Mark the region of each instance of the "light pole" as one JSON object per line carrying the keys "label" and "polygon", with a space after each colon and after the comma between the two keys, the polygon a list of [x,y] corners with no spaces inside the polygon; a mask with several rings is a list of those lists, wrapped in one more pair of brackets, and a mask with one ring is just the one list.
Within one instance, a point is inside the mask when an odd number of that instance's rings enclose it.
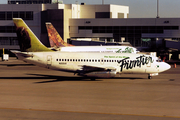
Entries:
{"label": "light pole", "polygon": [[157,0],[157,18],[159,18],[159,0]]}

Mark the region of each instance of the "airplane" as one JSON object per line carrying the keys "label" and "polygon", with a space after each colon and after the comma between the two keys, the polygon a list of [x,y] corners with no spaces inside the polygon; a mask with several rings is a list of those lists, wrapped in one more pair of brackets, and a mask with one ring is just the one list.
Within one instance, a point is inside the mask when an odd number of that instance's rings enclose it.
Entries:
{"label": "airplane", "polygon": [[157,57],[152,57],[154,56],[140,54],[122,53],[119,54],[115,53],[109,53],[77,52],[70,52],[54,51],[49,49],[43,45],[21,18],[13,18],[13,21],[15,25],[16,31],[20,45],[20,47],[21,51],[12,51],[17,57],[19,59],[32,64],[54,70],[60,71],[71,72],[78,75],[90,78],[91,80],[95,80],[97,78],[111,78],[116,76],[116,74],[121,74],[126,73],[130,74],[134,73],[147,74],[149,79],[161,72],[165,71],[169,69],[170,69],[170,65],[164,62],[160,61]]}
{"label": "airplane", "polygon": [[50,46],[54,49],[58,51],[77,52],[107,52],[124,53],[137,53],[137,49],[133,47],[127,46],[75,46],[67,43],[63,41],[63,40],[57,31],[54,27],[50,22],[47,22],[46,25],[47,30],[50,44]]}

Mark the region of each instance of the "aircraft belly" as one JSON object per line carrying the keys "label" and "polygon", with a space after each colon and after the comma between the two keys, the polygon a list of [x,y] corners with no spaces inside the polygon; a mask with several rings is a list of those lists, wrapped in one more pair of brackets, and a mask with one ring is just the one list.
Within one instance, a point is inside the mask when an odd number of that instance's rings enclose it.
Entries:
{"label": "aircraft belly", "polygon": [[65,63],[62,62],[60,63],[54,64],[49,68],[57,70],[70,71],[75,71],[74,66],[74,65],[67,63],[63,62]]}
{"label": "aircraft belly", "polygon": [[137,73],[145,73],[145,68],[141,68],[137,67],[136,68],[128,69],[123,69],[122,73],[130,73],[128,74]]}

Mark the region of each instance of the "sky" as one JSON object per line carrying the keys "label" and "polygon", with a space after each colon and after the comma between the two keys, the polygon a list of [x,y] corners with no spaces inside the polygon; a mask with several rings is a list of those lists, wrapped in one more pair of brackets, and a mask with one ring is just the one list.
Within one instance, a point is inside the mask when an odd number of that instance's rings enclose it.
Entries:
{"label": "sky", "polygon": [[[157,0],[104,0],[104,5],[105,4],[111,4],[122,5],[129,6],[129,18],[155,18],[157,15]],[[180,18],[180,0],[159,0],[159,17],[162,18]],[[76,2],[77,1],[80,5],[80,3],[93,4],[102,4],[102,2],[103,0],[60,0],[58,1],[63,1],[64,4],[75,4]],[[7,0],[0,0],[0,4],[7,4]]]}

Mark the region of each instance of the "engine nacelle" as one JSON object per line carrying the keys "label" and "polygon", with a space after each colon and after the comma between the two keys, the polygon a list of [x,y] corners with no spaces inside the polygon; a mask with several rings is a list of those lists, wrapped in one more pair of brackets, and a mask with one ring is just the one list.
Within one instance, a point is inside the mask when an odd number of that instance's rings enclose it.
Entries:
{"label": "engine nacelle", "polygon": [[99,72],[91,72],[83,75],[90,77],[94,77],[103,78],[109,78],[117,76],[116,75],[116,71],[103,71]]}

